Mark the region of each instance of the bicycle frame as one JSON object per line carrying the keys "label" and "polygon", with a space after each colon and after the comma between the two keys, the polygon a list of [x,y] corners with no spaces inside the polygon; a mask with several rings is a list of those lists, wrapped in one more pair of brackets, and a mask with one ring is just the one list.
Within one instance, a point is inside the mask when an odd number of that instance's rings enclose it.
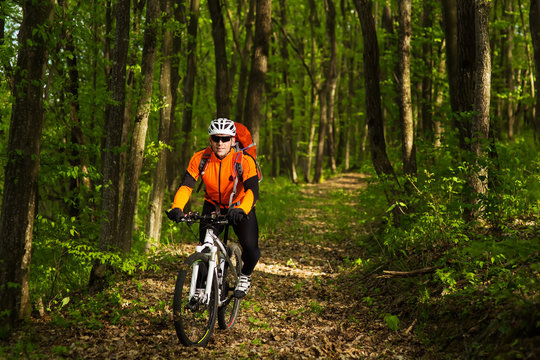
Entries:
{"label": "bicycle frame", "polygon": [[[225,267],[225,261],[229,264],[230,269],[234,269],[234,266],[230,258],[227,254],[226,248],[219,238],[211,227],[206,232],[203,244],[196,247],[196,252],[202,253],[205,249],[209,249],[209,267],[206,281],[206,285],[203,302],[208,305],[210,301],[211,286],[212,288],[214,274],[217,266],[217,262],[218,258],[221,260],[219,265],[222,275]],[[192,299],[195,293],[198,273],[198,264],[195,264],[190,285],[189,299]],[[236,282],[238,281],[238,275],[235,270],[231,272]],[[218,296],[219,307],[223,303],[220,296]],[[220,286],[220,280],[218,275],[216,280]],[[218,252],[222,255],[218,256]]]}

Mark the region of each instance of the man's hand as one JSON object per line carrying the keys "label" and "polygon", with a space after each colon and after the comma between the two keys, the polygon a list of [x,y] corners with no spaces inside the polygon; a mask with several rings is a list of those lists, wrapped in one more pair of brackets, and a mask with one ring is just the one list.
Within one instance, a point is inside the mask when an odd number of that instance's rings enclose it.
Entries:
{"label": "man's hand", "polygon": [[180,208],[174,208],[167,212],[166,213],[168,217],[171,221],[180,222],[184,217],[185,216],[183,212]]}
{"label": "man's hand", "polygon": [[247,218],[247,214],[242,209],[238,208],[230,208],[227,213],[227,218],[232,225],[236,225],[242,221],[243,219]]}

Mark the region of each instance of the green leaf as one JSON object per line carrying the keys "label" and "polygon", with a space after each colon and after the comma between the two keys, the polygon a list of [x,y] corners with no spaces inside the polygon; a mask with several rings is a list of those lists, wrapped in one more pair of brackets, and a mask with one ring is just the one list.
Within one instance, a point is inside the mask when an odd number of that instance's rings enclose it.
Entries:
{"label": "green leaf", "polygon": [[397,316],[389,314],[387,314],[384,316],[384,320],[387,325],[391,330],[396,331],[398,330],[398,326],[399,320]]}

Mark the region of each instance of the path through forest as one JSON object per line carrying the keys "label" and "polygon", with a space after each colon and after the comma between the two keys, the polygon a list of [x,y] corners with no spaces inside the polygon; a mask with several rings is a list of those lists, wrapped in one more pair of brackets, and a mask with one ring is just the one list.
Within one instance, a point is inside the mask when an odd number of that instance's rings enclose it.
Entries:
{"label": "path through forest", "polygon": [[[120,359],[236,359],[240,358],[261,359],[340,359],[363,358],[392,359],[417,359],[426,356],[422,344],[404,329],[392,331],[383,320],[369,305],[358,284],[362,279],[343,266],[348,259],[354,259],[362,254],[362,248],[356,245],[354,238],[342,238],[323,220],[332,218],[335,208],[331,195],[336,191],[345,191],[350,202],[338,206],[345,207],[360,206],[353,200],[359,188],[365,185],[364,176],[357,174],[346,174],[325,181],[322,185],[303,185],[297,208],[287,211],[286,226],[261,236],[262,257],[254,273],[252,289],[243,303],[239,320],[233,329],[226,331],[216,330],[207,348],[185,348],[179,342],[172,326],[171,301],[173,295],[175,264],[166,261],[159,271],[141,273],[118,283],[108,301],[118,300],[123,311],[110,311],[105,301],[102,307],[106,316],[96,321],[95,329],[89,328],[87,320],[82,326],[75,326],[72,322],[63,327],[60,320],[42,319],[34,324],[30,331],[18,336],[30,338],[49,358]],[[193,251],[193,244],[187,244],[173,250],[178,254],[186,255]],[[359,233],[363,231],[353,218],[348,229]],[[311,242],[309,236],[298,236],[307,229],[318,236]],[[312,207],[314,199],[322,204],[326,203],[332,206]]]}

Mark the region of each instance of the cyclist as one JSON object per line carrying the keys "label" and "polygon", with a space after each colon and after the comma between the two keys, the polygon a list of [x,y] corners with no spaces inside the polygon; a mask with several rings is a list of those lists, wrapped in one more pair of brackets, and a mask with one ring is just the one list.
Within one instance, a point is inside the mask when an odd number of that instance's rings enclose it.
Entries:
{"label": "cyclist", "polygon": [[[246,295],[251,285],[251,275],[260,257],[258,242],[259,231],[255,210],[255,205],[259,195],[258,176],[255,160],[250,155],[234,150],[236,131],[235,123],[227,118],[218,118],[211,122],[208,129],[211,152],[204,150],[197,152],[192,156],[180,187],[176,193],[171,210],[167,214],[172,221],[180,222],[184,216],[184,208],[189,199],[200,175],[205,185],[205,199],[202,211],[203,215],[214,212],[225,213],[234,230],[238,237],[242,250],[242,258],[243,264],[238,284],[235,290],[235,297],[242,298]],[[203,243],[205,234],[205,227],[203,222],[199,231],[199,241]],[[238,162],[240,162],[242,177],[238,172]],[[218,234],[223,230],[222,226],[216,230]],[[201,170],[201,161],[204,161],[204,169]],[[235,176],[239,182],[235,187]]]}

